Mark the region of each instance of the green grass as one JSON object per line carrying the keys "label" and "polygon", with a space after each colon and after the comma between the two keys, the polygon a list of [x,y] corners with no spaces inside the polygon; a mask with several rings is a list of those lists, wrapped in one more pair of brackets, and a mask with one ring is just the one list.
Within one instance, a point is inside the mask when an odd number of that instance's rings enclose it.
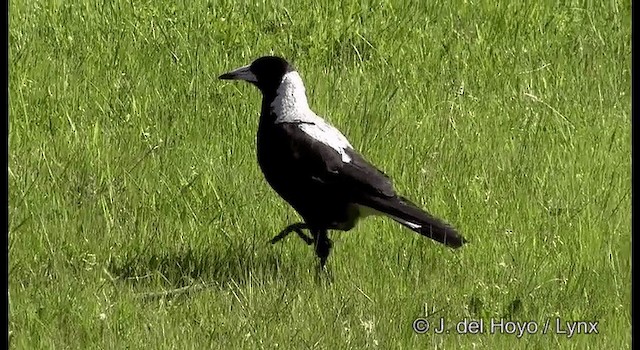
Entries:
{"label": "green grass", "polygon": [[[314,4],[271,2],[114,2],[13,1],[10,5],[9,259],[10,344],[13,349],[205,348],[358,349],[629,348],[631,339],[630,282],[631,181],[630,132],[630,1],[516,2],[379,1]],[[255,139],[261,94],[250,85],[216,80],[221,73],[273,52],[294,62],[306,83],[311,107],[343,131],[355,147],[394,179],[397,190],[456,226],[472,243],[457,251],[449,250],[384,219],[368,219],[348,233],[332,233],[336,245],[329,262],[333,283],[317,279],[313,251],[294,236],[275,246],[265,243],[283,227],[299,218],[265,183],[255,160]],[[568,336],[560,334],[510,335],[458,335],[454,323],[464,319],[535,321],[540,324],[558,317],[564,321],[599,321],[599,334]],[[433,308],[440,312],[426,316],[433,323],[446,316],[450,334],[414,334],[410,324]]]}

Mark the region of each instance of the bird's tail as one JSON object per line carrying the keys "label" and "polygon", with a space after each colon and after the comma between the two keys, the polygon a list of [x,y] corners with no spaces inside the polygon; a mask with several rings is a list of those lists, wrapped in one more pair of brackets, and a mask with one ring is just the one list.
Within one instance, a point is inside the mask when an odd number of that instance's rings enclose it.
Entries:
{"label": "bird's tail", "polygon": [[448,224],[422,210],[410,201],[403,197],[385,198],[376,197],[374,198],[369,198],[362,204],[384,214],[413,231],[453,248],[461,247],[467,240],[463,237],[452,227]]}

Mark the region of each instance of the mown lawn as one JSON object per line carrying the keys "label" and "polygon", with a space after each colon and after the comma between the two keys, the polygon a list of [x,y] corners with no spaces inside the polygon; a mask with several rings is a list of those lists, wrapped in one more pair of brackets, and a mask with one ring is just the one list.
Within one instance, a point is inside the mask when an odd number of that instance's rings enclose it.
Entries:
{"label": "mown lawn", "polygon": [[[9,255],[10,347],[15,349],[220,348],[384,349],[631,348],[630,244],[631,235],[630,58],[630,1],[583,2],[389,1],[310,3],[207,1],[186,2],[113,0],[104,2],[12,1],[9,16]],[[255,159],[255,140],[260,102],[260,92],[247,84],[223,82],[215,77],[265,54],[280,54],[295,64],[305,80],[311,107],[344,132],[356,148],[393,178],[398,191],[455,225],[472,243],[455,251],[427,240],[386,219],[368,219],[348,233],[332,233],[335,246],[328,265],[332,279],[317,275],[314,251],[293,236],[273,247],[265,242],[298,216],[265,184]],[[535,334],[496,334],[499,320],[537,328]],[[597,322],[597,333],[568,336],[567,321]],[[458,334],[458,321],[484,321],[483,334]],[[411,329],[415,319],[427,319],[433,326],[425,335]],[[449,332],[434,334],[442,318]]]}

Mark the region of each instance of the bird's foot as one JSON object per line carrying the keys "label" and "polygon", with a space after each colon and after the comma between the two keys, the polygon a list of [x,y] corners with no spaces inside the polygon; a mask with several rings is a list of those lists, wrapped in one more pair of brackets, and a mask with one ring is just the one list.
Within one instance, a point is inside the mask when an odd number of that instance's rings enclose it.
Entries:
{"label": "bird's foot", "polygon": [[321,264],[319,262],[315,270],[315,282],[325,286],[330,285],[334,280],[333,274],[331,268]]}

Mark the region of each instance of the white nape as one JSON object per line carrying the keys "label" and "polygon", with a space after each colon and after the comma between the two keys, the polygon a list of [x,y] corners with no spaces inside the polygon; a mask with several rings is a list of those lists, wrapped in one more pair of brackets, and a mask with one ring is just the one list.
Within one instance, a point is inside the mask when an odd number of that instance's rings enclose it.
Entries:
{"label": "white nape", "polygon": [[315,114],[309,107],[307,100],[304,84],[300,76],[295,70],[285,74],[277,90],[277,94],[270,106],[272,111],[276,116],[275,123],[300,123],[299,128],[311,137],[328,146],[337,151],[341,156],[342,161],[346,163],[350,162],[351,158],[346,152],[347,149],[354,149],[342,133],[323,119]]}

